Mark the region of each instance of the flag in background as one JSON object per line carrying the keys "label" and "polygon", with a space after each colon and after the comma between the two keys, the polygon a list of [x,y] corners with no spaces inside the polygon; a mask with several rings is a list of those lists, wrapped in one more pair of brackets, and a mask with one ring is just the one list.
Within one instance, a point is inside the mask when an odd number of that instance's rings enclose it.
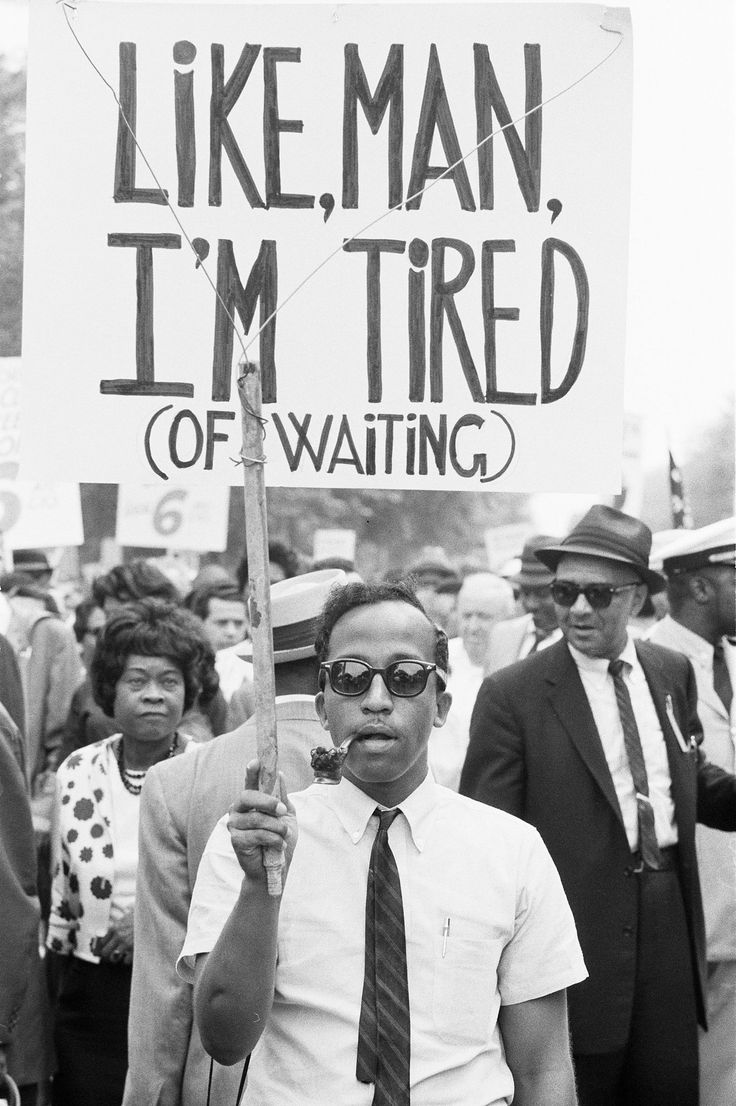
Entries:
{"label": "flag in background", "polygon": [[689,529],[693,527],[692,517],[685,493],[681,472],[674,459],[670,449],[669,457],[670,498],[673,528],[678,529],[684,528]]}

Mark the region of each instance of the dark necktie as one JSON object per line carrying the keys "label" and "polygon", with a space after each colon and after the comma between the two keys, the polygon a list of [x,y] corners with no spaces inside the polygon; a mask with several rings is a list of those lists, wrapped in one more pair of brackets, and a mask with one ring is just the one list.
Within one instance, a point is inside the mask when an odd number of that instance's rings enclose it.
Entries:
{"label": "dark necktie", "polygon": [[727,712],[730,712],[733,695],[733,691],[725,655],[724,645],[720,640],[714,647],[713,674],[713,684],[716,692],[723,703]]}
{"label": "dark necktie", "polygon": [[639,851],[646,867],[657,870],[661,865],[661,855],[656,837],[653,808],[650,800],[647,774],[640,737],[629,694],[623,675],[623,670],[626,664],[621,658],[610,662],[609,671],[612,675],[618,708],[622,726],[627,756],[636,793],[638,815]]}
{"label": "dark necktie", "polygon": [[388,840],[388,829],[400,810],[381,811],[376,808],[380,823],[370,857],[366,903],[365,972],[359,1027],[356,1077],[361,1082],[375,1084],[372,1106],[409,1106],[410,1020],[403,908],[399,873]]}

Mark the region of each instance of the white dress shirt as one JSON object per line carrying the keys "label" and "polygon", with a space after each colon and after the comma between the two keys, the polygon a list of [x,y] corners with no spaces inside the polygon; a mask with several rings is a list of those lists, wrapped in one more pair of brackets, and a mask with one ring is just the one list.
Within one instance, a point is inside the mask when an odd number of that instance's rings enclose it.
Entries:
{"label": "white dress shirt", "polygon": [[[505,1061],[497,1023],[500,1004],[514,1004],[555,992],[587,977],[572,917],[557,872],[536,830],[516,818],[442,788],[429,775],[401,806],[388,834],[402,882],[411,1019],[411,1106],[498,1106],[511,1102],[514,1082]],[[291,797],[297,812],[299,838],[287,878],[280,912],[274,1006],[263,1034],[252,1055],[244,1104],[288,1106],[370,1106],[374,1086],[356,1081],[358,1027],[364,972],[365,906],[369,859],[378,824],[374,801],[344,778],[337,787],[315,785]],[[177,968],[189,980],[197,954],[211,951],[238,897],[242,879],[224,818],[217,824],[203,855],[191,903],[187,936]],[[450,929],[443,949],[443,927]]]}
{"label": "white dress shirt", "polygon": [[[623,732],[612,677],[608,671],[609,660],[605,658],[591,658],[568,645],[579,672],[590,705],[618,799],[631,851],[638,849],[638,813],[635,789],[626,751]],[[653,809],[657,842],[661,848],[676,844],[677,837],[666,744],[645,676],[637,657],[633,640],[629,637],[619,657],[626,665],[623,671],[639,733],[648,778],[649,794]]]}

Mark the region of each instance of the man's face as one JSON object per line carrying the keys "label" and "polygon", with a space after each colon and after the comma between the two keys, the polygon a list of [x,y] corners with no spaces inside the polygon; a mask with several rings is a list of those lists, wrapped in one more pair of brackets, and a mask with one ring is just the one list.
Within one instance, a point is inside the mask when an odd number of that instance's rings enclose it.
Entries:
{"label": "man's face", "polygon": [[463,584],[458,595],[457,609],[460,633],[467,654],[473,664],[482,665],[486,660],[492,627],[498,621],[509,616],[512,602],[512,594],[510,586],[505,590],[493,577],[480,576],[476,578],[470,577]]}
{"label": "man's face", "polygon": [[535,629],[546,636],[557,627],[557,616],[554,602],[551,595],[550,585],[540,586],[520,586],[520,599],[525,612],[532,615]]}
{"label": "man's face", "polygon": [[246,611],[245,602],[238,600],[226,600],[214,597],[210,600],[208,606],[208,614],[203,623],[206,634],[214,650],[216,651],[233,646],[244,639],[246,627]]}
{"label": "man's face", "polygon": [[[431,672],[423,693],[410,699],[392,696],[380,675],[374,677],[367,691],[358,697],[340,696],[332,690],[328,680],[316,698],[317,713],[324,728],[329,731],[336,747],[348,738],[354,738],[343,767],[343,775],[378,802],[390,807],[400,803],[422,782],[427,772],[427,746],[432,727],[443,725],[451,702],[450,693],[440,690],[436,673]],[[373,667],[382,668],[396,660],[411,659],[434,663],[435,631],[425,616],[410,604],[399,601],[389,601],[355,608],[339,619],[332,631],[327,661],[350,658],[362,660]]]}
{"label": "man's face", "polygon": [[557,567],[555,581],[585,586],[591,584],[601,584],[616,587],[632,585],[614,595],[608,608],[597,610],[592,608],[582,593],[571,607],[555,604],[558,623],[567,642],[586,656],[611,659],[618,657],[626,642],[628,620],[639,611],[646,595],[646,587],[631,566],[608,559],[569,553],[561,559]]}

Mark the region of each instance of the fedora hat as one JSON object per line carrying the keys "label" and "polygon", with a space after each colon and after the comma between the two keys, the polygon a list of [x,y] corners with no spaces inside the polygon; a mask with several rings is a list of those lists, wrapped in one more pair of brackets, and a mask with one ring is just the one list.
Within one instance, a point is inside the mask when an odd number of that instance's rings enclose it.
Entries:
{"label": "fedora hat", "polygon": [[543,588],[549,585],[554,578],[553,572],[536,557],[536,551],[541,548],[551,547],[561,539],[555,536],[538,534],[531,537],[525,542],[520,558],[520,564],[519,571],[507,577],[511,583],[523,588]]}
{"label": "fedora hat", "polygon": [[[347,578],[343,571],[336,569],[324,569],[299,575],[274,583],[270,589],[271,617],[274,663],[281,663],[308,658],[315,655],[314,646],[320,614],[332,588],[343,585]],[[238,656],[251,661],[253,653],[252,641],[247,640],[236,651]]]}
{"label": "fedora hat", "polygon": [[633,567],[652,593],[660,592],[665,586],[665,580],[661,575],[649,568],[649,558],[652,541],[652,532],[641,520],[606,505],[596,504],[590,508],[569,534],[559,543],[538,548],[535,555],[544,564],[554,571],[563,556],[567,554],[580,554],[628,564]]}

